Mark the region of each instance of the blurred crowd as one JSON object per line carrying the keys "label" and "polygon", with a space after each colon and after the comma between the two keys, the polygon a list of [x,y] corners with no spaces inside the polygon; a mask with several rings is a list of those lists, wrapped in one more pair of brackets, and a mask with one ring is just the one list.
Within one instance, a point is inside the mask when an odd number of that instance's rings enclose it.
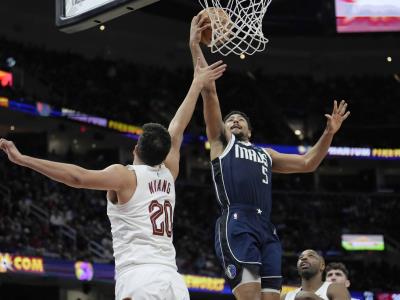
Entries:
{"label": "blurred crowd", "polygon": [[[241,72],[228,71],[218,82],[218,88],[223,114],[235,109],[244,110],[250,117],[254,127],[253,140],[263,143],[298,144],[299,140],[294,133],[294,126],[302,130],[305,144],[314,143],[324,128],[325,114],[331,112],[334,99],[347,101],[352,115],[346,123],[345,128],[335,140],[337,145],[387,147],[397,146],[393,138],[399,127],[397,113],[397,100],[400,96],[400,83],[398,77],[388,76],[358,76],[337,78],[311,76],[267,75],[261,70]],[[2,93],[11,97],[22,98],[26,101],[41,101],[60,107],[66,107],[86,113],[138,125],[152,121],[168,124],[189,87],[194,72],[190,69],[166,69],[159,66],[150,67],[134,64],[124,61],[110,61],[100,58],[91,59],[70,53],[60,53],[33,46],[28,47],[1,39],[0,64],[12,55],[17,64],[10,70],[15,73],[14,88]],[[189,131],[194,134],[204,133],[201,110],[199,105]]]}
{"label": "blurred crowd", "polygon": [[15,253],[23,252],[28,255],[40,255],[70,259],[93,259],[89,250],[89,241],[95,241],[104,246],[104,256],[110,261],[112,254],[110,226],[105,214],[106,206],[106,200],[102,193],[88,190],[76,189],[51,181],[39,174],[20,167],[2,162],[0,166],[0,176],[2,184],[11,191],[9,199],[3,195],[0,204],[0,250]]}

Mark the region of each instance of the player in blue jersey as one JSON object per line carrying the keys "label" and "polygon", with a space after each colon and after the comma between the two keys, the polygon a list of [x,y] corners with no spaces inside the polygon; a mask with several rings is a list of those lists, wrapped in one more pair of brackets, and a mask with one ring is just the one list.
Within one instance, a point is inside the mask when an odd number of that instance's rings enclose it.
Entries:
{"label": "player in blue jersey", "polygon": [[[332,115],[327,115],[327,126],[319,141],[304,155],[294,155],[282,154],[271,149],[263,149],[250,142],[252,129],[249,119],[243,112],[233,111],[223,119],[214,82],[204,88],[202,94],[207,136],[211,146],[210,153],[212,164],[212,174],[217,197],[222,213],[216,224],[215,245],[216,253],[236,298],[242,300],[258,299],[267,300],[278,300],[282,284],[281,267],[281,261],[282,251],[280,242],[274,226],[270,221],[271,205],[271,182],[272,172],[287,173],[302,173],[314,171],[325,157],[334,136],[350,113],[346,111],[347,105],[344,100],[338,105],[335,100]],[[195,63],[195,58],[200,57],[203,64],[207,64],[199,44],[202,31],[207,28],[202,18],[197,16],[192,19],[190,35],[190,50]]]}

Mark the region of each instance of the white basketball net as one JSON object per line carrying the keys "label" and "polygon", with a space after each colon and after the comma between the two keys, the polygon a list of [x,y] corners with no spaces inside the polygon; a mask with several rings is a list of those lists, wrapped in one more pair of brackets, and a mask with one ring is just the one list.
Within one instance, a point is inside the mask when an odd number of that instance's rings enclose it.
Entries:
{"label": "white basketball net", "polygon": [[[232,53],[239,55],[245,54],[250,55],[264,50],[268,40],[264,35],[262,31],[262,20],[272,0],[222,0],[220,1],[228,4],[222,6],[219,0],[198,0],[204,9],[211,8],[207,10],[211,21],[212,29],[212,39],[209,46],[212,53],[218,52],[223,55],[226,56]],[[230,18],[229,24],[227,24],[227,17],[221,16],[221,8]]]}

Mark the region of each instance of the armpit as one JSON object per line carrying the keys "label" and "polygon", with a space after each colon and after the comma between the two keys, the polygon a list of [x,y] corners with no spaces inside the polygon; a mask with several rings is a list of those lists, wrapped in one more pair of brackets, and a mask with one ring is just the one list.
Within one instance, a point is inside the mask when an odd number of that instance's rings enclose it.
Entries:
{"label": "armpit", "polygon": [[116,204],[118,203],[118,199],[117,194],[115,191],[107,191],[107,198],[112,204]]}

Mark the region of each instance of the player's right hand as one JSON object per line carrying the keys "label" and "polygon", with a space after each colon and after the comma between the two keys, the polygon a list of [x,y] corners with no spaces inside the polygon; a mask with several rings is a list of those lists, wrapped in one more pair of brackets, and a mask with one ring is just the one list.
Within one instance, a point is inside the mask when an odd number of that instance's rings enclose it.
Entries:
{"label": "player's right hand", "polygon": [[347,105],[348,105],[345,100],[342,100],[339,105],[339,107],[337,101],[335,100],[334,102],[332,114],[331,115],[327,114],[324,115],[327,119],[327,124],[326,128],[327,132],[334,134],[339,130],[343,122],[347,119],[350,114],[350,111],[347,111]]}
{"label": "player's right hand", "polygon": [[0,140],[0,149],[4,151],[7,155],[9,160],[14,163],[19,164],[22,162],[22,155],[17,148],[13,142],[2,138]]}
{"label": "player's right hand", "polygon": [[204,25],[203,24],[205,20],[206,17],[203,13],[203,18],[198,15],[193,17],[191,24],[190,33],[190,43],[193,44],[199,44],[201,40],[202,32],[207,29],[212,27],[211,26],[210,22]]}
{"label": "player's right hand", "polygon": [[227,66],[225,63],[224,65],[222,60],[221,60],[209,66],[205,67],[201,67],[200,62],[200,58],[198,58],[197,61],[194,74],[194,81],[199,84],[200,84],[202,88],[221,77],[225,71]]}

